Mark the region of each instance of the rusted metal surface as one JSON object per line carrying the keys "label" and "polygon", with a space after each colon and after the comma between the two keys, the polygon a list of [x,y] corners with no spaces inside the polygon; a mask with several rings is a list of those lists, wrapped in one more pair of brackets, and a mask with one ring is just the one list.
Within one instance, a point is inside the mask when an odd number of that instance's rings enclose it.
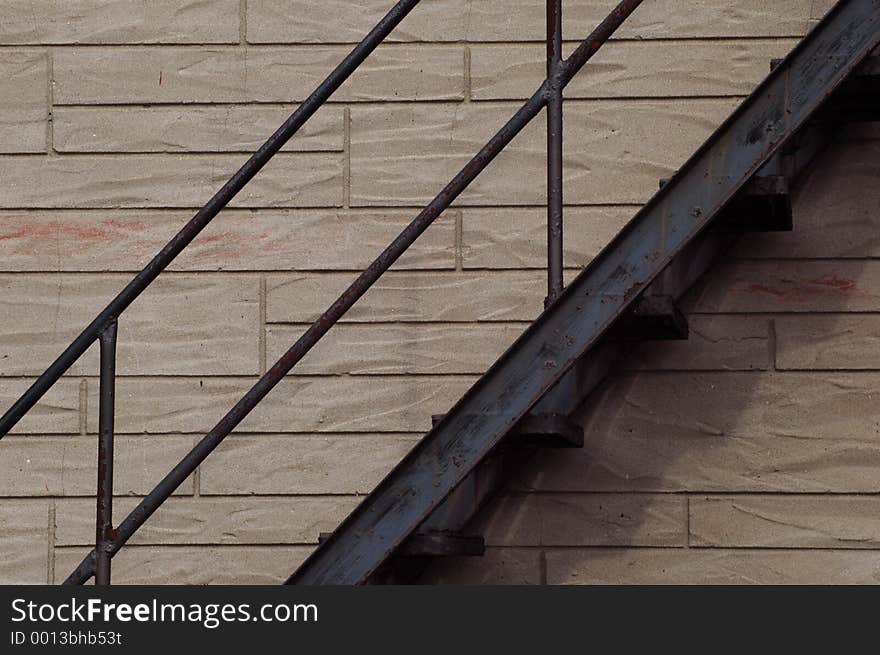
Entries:
{"label": "rusted metal surface", "polygon": [[[356,584],[365,582],[405,539],[450,493],[587,351],[600,343],[604,335],[634,301],[707,226],[761,168],[781,149],[880,42],[880,0],[850,0],[839,3],[737,110],[570,285],[549,310],[544,313],[410,453],[287,581],[296,584]],[[598,46],[589,39],[561,66],[561,79],[568,79]]]}
{"label": "rusted metal surface", "polygon": [[548,294],[544,306],[550,306],[562,292],[563,284],[563,88],[559,74],[562,61],[562,0],[547,0],[547,174],[548,256]]}
{"label": "rusted metal surface", "polygon": [[100,360],[99,425],[97,483],[95,584],[101,586],[110,584],[112,554],[110,550],[113,538],[112,515],[114,462],[115,380],[117,322],[113,320],[100,336]]}
{"label": "rusted metal surface", "polygon": [[296,133],[421,0],[400,0],[376,26],[290,116],[284,123],[248,160],[147,265],[107,306],[81,333],[0,419],[0,440],[4,437],[33,406],[98,338],[104,330],[118,317],[193,240]]}

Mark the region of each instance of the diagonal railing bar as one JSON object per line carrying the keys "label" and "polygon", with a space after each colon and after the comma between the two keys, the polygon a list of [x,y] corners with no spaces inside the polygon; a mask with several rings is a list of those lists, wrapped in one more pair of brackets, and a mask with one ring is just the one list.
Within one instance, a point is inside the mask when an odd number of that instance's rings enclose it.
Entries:
{"label": "diagonal railing bar", "polygon": [[[560,91],[640,4],[643,0],[622,0],[608,16],[581,44],[569,58],[555,66],[556,75],[546,79],[533,94],[508,121],[361,274],[227,413],[121,522],[111,543],[106,545],[107,552],[114,555],[157,509],[195,470],[199,465],[310,350],[379,278],[454,201],[516,136],[548,103],[556,88]],[[94,548],[67,578],[64,584],[82,584],[95,573],[96,553]]]}
{"label": "diagonal railing bar", "polygon": [[228,204],[268,162],[300,129],[421,0],[400,0],[275,132],[120,293],[105,308],[6,412],[0,419],[0,440],[4,437],[20,420],[120,315]]}

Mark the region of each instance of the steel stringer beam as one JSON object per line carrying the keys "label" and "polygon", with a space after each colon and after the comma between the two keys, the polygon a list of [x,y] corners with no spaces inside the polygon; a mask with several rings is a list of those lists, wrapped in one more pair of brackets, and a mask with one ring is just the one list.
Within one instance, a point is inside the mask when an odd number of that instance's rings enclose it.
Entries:
{"label": "steel stringer beam", "polygon": [[608,245],[485,374],[288,580],[289,584],[362,584],[500,441],[585,352],[595,345],[644,289],[698,235],[750,179],[798,131],[880,42],[880,0],[842,0],[825,17]]}

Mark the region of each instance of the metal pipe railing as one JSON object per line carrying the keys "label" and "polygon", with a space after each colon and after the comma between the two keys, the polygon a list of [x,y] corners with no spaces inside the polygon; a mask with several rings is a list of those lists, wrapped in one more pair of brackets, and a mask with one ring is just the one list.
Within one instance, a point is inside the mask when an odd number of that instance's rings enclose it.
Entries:
{"label": "metal pipe railing", "polygon": [[562,292],[564,284],[563,279],[563,86],[559,84],[559,74],[562,61],[562,0],[547,0],[547,76],[548,86],[547,109],[547,181],[548,285],[548,293],[544,306],[550,306]]}
{"label": "metal pipe railing", "polygon": [[113,321],[100,335],[100,379],[99,402],[99,427],[96,508],[96,546],[95,585],[109,585],[111,572],[111,546],[114,535],[112,521],[114,450],[115,395],[117,322]]}
{"label": "metal pipe railing", "polygon": [[115,364],[117,318],[129,305],[262,168],[420,1],[401,0],[272,136],[163,249],[93,321],[0,419],[0,438],[6,434],[96,339],[101,341],[101,368],[96,545],[64,582],[70,584],[83,583],[95,574],[97,584],[110,584],[110,560],[152,514],[158,509],[207,457],[404,252],[439,217],[530,121],[548,105],[548,304],[562,291],[562,92],[569,81],[643,0],[622,0],[606,19],[589,35],[568,60],[562,60],[561,0],[548,0],[548,76],[528,100],[436,196],[226,414],[122,521],[116,530],[112,528],[113,453]]}

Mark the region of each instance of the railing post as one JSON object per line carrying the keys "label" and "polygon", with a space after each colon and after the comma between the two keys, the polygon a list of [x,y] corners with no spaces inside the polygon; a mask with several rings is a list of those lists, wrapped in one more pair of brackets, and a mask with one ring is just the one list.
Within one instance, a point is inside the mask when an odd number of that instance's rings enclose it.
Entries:
{"label": "railing post", "polygon": [[548,293],[544,306],[549,307],[563,290],[563,84],[561,83],[560,66],[562,62],[562,0],[547,0],[547,143],[548,260]]}
{"label": "railing post", "polygon": [[115,536],[112,524],[114,427],[115,407],[115,380],[117,321],[113,320],[100,335],[100,390],[97,488],[95,584],[101,586],[110,584],[112,547],[112,543]]}

